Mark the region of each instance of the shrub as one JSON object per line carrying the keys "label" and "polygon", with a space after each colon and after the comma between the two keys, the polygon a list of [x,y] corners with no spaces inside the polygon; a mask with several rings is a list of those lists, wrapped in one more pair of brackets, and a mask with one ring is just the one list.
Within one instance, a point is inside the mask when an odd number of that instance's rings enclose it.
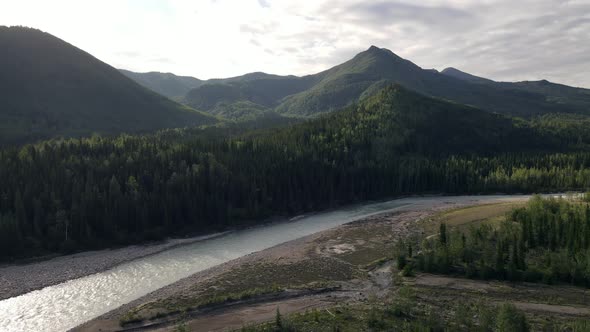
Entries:
{"label": "shrub", "polygon": [[513,305],[511,304],[505,304],[500,307],[497,318],[496,323],[498,332],[525,332],[529,331],[529,328],[526,316]]}
{"label": "shrub", "polygon": [[403,270],[407,264],[407,260],[405,256],[406,255],[400,254],[397,257],[397,266],[399,270]]}

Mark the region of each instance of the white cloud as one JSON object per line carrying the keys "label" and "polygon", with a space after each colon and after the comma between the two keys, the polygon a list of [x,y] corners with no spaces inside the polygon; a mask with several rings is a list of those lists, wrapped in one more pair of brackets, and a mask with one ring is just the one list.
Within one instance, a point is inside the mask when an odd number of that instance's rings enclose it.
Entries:
{"label": "white cloud", "polygon": [[547,79],[568,84],[590,87],[590,78],[587,74],[590,63],[590,2],[586,0],[568,1],[544,0],[454,0],[394,1],[328,0],[305,1],[299,0],[141,0],[125,1],[109,0],[95,1],[57,0],[50,1],[14,0],[0,0],[0,24],[33,26],[53,34],[87,51],[113,66],[139,71],[165,71],[202,78],[234,76],[254,71],[300,75],[318,72],[348,59],[373,44],[387,48],[425,68],[442,68],[452,66],[477,74],[500,80]]}

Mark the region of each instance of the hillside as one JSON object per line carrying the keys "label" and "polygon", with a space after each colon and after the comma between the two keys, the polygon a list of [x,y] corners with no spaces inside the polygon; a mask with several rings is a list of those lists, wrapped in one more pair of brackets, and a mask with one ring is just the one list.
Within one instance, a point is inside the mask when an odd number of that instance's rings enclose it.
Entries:
{"label": "hillside", "polygon": [[314,82],[312,77],[302,78],[294,76],[285,76],[273,75],[260,72],[249,73],[241,76],[219,79],[200,80],[192,77],[177,76],[169,73],[137,73],[120,69],[122,73],[144,86],[158,93],[184,103],[189,106],[224,118],[241,121],[259,117],[277,107],[283,98],[310,88]]}
{"label": "hillside", "polygon": [[284,97],[306,90],[312,85],[313,81],[308,79],[291,76],[266,76],[254,79],[228,80],[207,82],[199,87],[192,90],[185,97],[184,102],[189,106],[214,114],[225,114],[230,116],[230,118],[236,118],[225,111],[229,108],[239,109],[241,115],[249,109],[244,109],[243,105],[249,105],[259,110],[268,110],[273,109],[278,106]]}
{"label": "hillside", "polygon": [[162,95],[175,100],[182,100],[189,91],[201,85],[204,82],[194,77],[184,76],[177,76],[171,73],[150,72],[146,73],[138,73],[126,70],[119,69],[120,72],[126,76],[134,80],[140,84]]}
{"label": "hillside", "polygon": [[20,27],[0,27],[0,73],[0,143],[15,143],[59,136],[76,136],[100,133],[140,132],[162,128],[198,125],[217,122],[215,118],[178,104],[139,85],[116,70],[85,52],[53,36],[38,30]]}
{"label": "hillside", "polygon": [[332,142],[359,153],[367,154],[364,158],[371,159],[407,154],[436,155],[467,154],[492,155],[496,153],[525,151],[558,150],[555,139],[546,133],[535,129],[527,123],[514,120],[508,117],[483,111],[472,107],[424,96],[399,85],[388,85],[371,96],[364,99],[356,105],[349,107],[342,111],[320,117],[300,126],[307,129],[302,133],[298,127],[283,130],[294,140],[303,146],[315,144],[307,140],[320,135],[324,142]]}
{"label": "hillside", "polygon": [[542,95],[547,103],[555,106],[555,112],[560,112],[562,107],[567,110],[573,110],[573,113],[581,113],[588,114],[590,107],[590,89],[579,88],[551,82],[546,80],[534,81],[510,82],[499,82],[466,73],[454,68],[447,68],[440,73],[474,83],[486,84],[488,86],[499,89],[510,90],[519,90],[531,94]]}
{"label": "hillside", "polygon": [[590,113],[589,109],[569,100],[564,99],[559,102],[552,100],[539,90],[531,91],[510,87],[480,84],[472,79],[452,77],[447,74],[423,69],[388,50],[373,47],[357,55],[351,60],[317,75],[321,80],[310,89],[289,97],[276,109],[282,113],[303,115],[307,116],[334,110],[368,95],[385,84],[393,82],[423,94],[474,106],[487,111],[510,115],[527,117],[541,114],[562,112],[579,113]]}

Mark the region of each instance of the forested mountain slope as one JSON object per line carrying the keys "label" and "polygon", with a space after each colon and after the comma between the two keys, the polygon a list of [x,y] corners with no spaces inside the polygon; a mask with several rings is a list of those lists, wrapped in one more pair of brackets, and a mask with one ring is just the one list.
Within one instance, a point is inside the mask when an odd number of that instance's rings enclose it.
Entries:
{"label": "forested mountain slope", "polygon": [[426,95],[442,98],[464,104],[474,106],[487,111],[510,115],[527,117],[546,113],[561,112],[589,113],[590,109],[567,99],[557,102],[548,98],[540,91],[532,91],[492,85],[483,85],[473,81],[453,77],[430,70],[424,70],[411,62],[401,58],[390,51],[372,46],[370,49],[357,55],[352,60],[316,75],[322,79],[310,89],[289,97],[276,109],[280,112],[290,114],[311,115],[336,109],[371,94],[376,90],[392,82]]}
{"label": "forested mountain slope", "polygon": [[550,82],[546,80],[534,81],[510,82],[498,82],[466,73],[454,68],[447,68],[440,73],[474,83],[484,84],[496,88],[508,90],[519,90],[528,93],[543,95],[547,103],[556,105],[555,112],[564,111],[558,107],[559,105],[563,106],[565,110],[572,110],[573,113],[578,113],[589,114],[590,106],[590,89],[579,88]]}
{"label": "forested mountain slope", "polygon": [[[184,102],[190,106],[217,115],[224,115],[230,118],[238,118],[246,110],[245,106],[251,109],[255,109],[260,112],[264,112],[269,111],[280,105],[281,101],[286,97],[310,88],[316,81],[314,77],[277,76],[264,74],[258,75],[254,78],[248,79],[251,74],[249,74],[240,79],[216,80],[208,81],[199,87],[192,90],[185,97]],[[239,111],[243,112],[235,114]]]}
{"label": "forested mountain slope", "polygon": [[145,88],[123,75],[118,71],[81,50],[49,34],[34,29],[19,27],[0,27],[0,99],[0,143],[20,142],[59,136],[77,136],[104,133],[138,132],[164,128],[206,124],[217,122],[215,118],[176,103]]}
{"label": "forested mountain slope", "polygon": [[[3,259],[129,243],[189,232],[207,232],[246,224],[250,221],[278,215],[293,215],[308,211],[315,211],[348,203],[412,193],[451,193],[520,192],[590,188],[590,155],[587,151],[588,141],[565,140],[540,126],[444,101],[425,97],[398,86],[389,86],[363,101],[344,110],[284,128],[227,135],[215,128],[166,130],[155,134],[105,138],[97,137],[48,142],[0,150],[0,244],[0,255]],[[569,131],[556,130],[563,136]]]}

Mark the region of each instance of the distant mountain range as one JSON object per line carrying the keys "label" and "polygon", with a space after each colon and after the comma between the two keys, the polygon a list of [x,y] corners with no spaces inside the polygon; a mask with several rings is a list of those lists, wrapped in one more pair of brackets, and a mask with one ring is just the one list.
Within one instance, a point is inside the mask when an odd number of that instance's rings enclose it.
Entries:
{"label": "distant mountain range", "polygon": [[[317,74],[300,77],[294,76],[279,76],[260,73],[249,74],[239,77],[203,81],[192,79],[192,89],[185,84],[182,89],[175,87],[186,81],[187,77],[178,77],[171,74],[143,74],[124,72],[132,78],[159,93],[176,98],[186,104],[203,111],[232,118],[241,117],[250,110],[258,113],[272,110],[284,115],[306,117],[333,111],[371,95],[385,86],[395,83],[425,95],[448,100],[503,114],[526,117],[550,113],[590,113],[590,90],[565,86],[545,81],[508,83],[495,81],[468,74],[453,68],[447,68],[441,72],[423,69],[385,49],[373,46],[344,63]],[[165,85],[161,79],[149,79],[160,75],[166,75]],[[188,90],[183,98],[178,95]]]}
{"label": "distant mountain range", "polygon": [[545,81],[508,83],[490,80],[449,68],[440,72],[430,69],[423,69],[388,50],[373,46],[344,63],[317,74],[304,76],[280,76],[257,72],[230,78],[205,80],[168,73],[137,73],[113,68],[81,50],[47,33],[32,28],[0,27],[0,144],[30,142],[48,138],[108,134],[145,132],[160,129],[214,124],[225,120],[256,120],[260,123],[251,127],[256,128],[272,123],[292,123],[292,118],[307,118],[339,110],[349,105],[360,102],[394,83],[419,94],[469,106],[490,112],[511,116],[531,118],[546,114],[563,113],[590,115],[590,90],[566,86]]}
{"label": "distant mountain range", "polygon": [[120,72],[142,85],[160,94],[175,100],[182,100],[189,91],[203,84],[203,81],[196,78],[185,76],[179,76],[169,73],[150,72],[148,73],[136,73],[131,71],[120,69]]}
{"label": "distant mountain range", "polygon": [[108,134],[124,132],[138,132],[149,131],[161,128],[178,127],[216,123],[216,118],[172,101],[140,85],[123,75],[119,71],[77,48],[47,33],[34,29],[19,27],[0,27],[0,118],[0,143],[24,142],[60,136],[80,136],[95,133]]}

